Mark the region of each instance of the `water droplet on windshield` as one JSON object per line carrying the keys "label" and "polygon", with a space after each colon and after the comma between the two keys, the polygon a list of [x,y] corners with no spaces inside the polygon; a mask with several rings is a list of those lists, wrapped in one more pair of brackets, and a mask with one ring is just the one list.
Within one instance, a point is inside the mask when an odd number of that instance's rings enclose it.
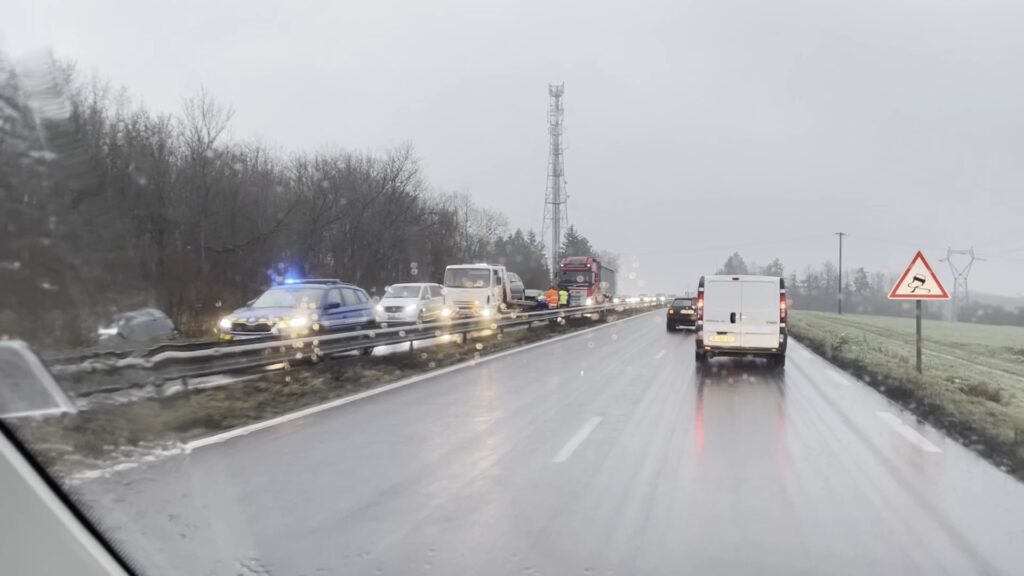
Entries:
{"label": "water droplet on windshield", "polygon": [[[477,343],[474,347],[478,350],[482,350],[483,348],[483,344],[481,343]],[[478,354],[477,356],[479,356]]]}

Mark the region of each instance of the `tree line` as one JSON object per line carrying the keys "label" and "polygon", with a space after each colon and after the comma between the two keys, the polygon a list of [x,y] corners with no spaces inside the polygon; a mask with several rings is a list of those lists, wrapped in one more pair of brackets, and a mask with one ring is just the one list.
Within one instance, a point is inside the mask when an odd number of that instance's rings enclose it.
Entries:
{"label": "tree line", "polygon": [[[798,309],[836,312],[840,281],[838,267],[829,260],[818,266],[808,266],[801,273],[791,272],[787,274],[781,261],[777,258],[764,265],[746,262],[739,253],[732,253],[716,273],[723,274],[760,274],[783,277],[786,281],[787,295],[791,308]],[[914,302],[889,300],[888,295],[893,285],[898,279],[896,275],[868,271],[865,267],[859,267],[843,271],[843,312],[875,315],[909,317],[916,315]],[[1024,326],[1024,308],[1011,308],[977,302],[961,305],[957,310],[957,320],[961,322]],[[953,305],[949,302],[928,302],[923,310],[925,317],[942,320],[950,320]]]}
{"label": "tree line", "polygon": [[501,263],[520,274],[528,287],[544,287],[551,280],[542,242],[532,231],[510,230],[506,216],[475,204],[468,195],[432,189],[411,144],[373,153],[324,148],[315,152],[285,153],[268,144],[229,138],[233,110],[202,91],[186,100],[179,114],[157,113],[102,80],[80,74],[72,64],[49,58],[30,67],[18,66],[0,52],[0,280],[4,296],[0,304],[0,333],[57,346],[86,344],[112,313],[150,305],[163,309],[187,335],[207,334],[218,316],[248,300],[285,275],[337,277],[380,295],[387,284],[412,281],[440,281],[447,264],[482,261]]}

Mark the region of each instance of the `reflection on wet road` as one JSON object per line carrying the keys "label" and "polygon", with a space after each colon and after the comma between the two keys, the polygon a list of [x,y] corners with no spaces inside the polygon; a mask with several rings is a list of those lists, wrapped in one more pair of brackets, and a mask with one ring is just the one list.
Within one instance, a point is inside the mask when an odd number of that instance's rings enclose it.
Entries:
{"label": "reflection on wet road", "polygon": [[1024,563],[1024,486],[835,369],[796,344],[783,374],[752,360],[716,360],[699,376],[694,369],[692,333],[665,333],[660,315],[640,317],[453,372],[164,461],[157,465],[79,486],[82,495],[143,565],[161,573],[232,574],[251,564],[274,574],[915,574],[1014,574]]}

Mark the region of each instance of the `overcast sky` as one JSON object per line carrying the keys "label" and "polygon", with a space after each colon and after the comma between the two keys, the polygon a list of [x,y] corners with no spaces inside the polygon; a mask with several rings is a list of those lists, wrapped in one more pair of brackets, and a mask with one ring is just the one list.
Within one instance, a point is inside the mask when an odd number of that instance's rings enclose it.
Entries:
{"label": "overcast sky", "polygon": [[645,287],[627,284],[624,291],[682,291],[719,266],[733,250],[761,264],[778,255],[790,270],[837,257],[835,231],[848,232],[843,266],[899,272],[920,247],[950,284],[948,269],[938,261],[948,245],[974,248],[989,260],[975,266],[972,289],[1024,296],[1024,33],[1024,3],[1017,1],[756,1],[654,2],[426,0],[342,2],[200,1],[196,2],[0,0],[0,47],[16,56],[46,47],[126,87],[155,110],[173,111],[201,86],[236,109],[233,137],[261,139],[288,149],[313,149],[325,145],[374,150],[406,142],[414,144],[435,187],[468,192],[481,204],[506,213],[514,226],[540,230],[545,188],[547,82],[565,82],[569,219],[599,247],[621,253],[625,275],[635,271]]}

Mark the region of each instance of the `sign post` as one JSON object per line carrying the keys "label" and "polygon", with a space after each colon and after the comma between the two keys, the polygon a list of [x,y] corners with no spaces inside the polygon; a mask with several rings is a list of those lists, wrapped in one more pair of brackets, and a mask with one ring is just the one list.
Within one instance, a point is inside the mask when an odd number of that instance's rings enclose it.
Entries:
{"label": "sign post", "polygon": [[888,298],[894,300],[916,300],[916,369],[919,375],[922,371],[922,317],[924,300],[949,300],[949,295],[922,254],[919,250],[890,292]]}

